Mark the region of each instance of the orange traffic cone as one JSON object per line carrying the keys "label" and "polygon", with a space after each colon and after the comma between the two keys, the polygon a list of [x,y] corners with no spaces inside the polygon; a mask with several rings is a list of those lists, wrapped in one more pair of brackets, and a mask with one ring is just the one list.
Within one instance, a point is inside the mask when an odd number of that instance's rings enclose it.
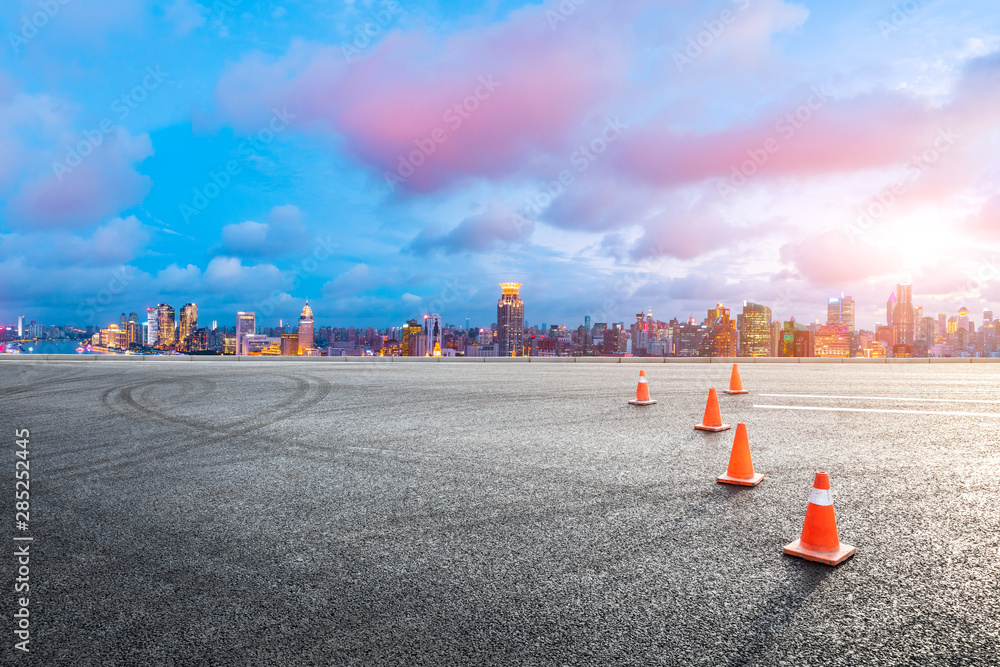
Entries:
{"label": "orange traffic cone", "polygon": [[647,380],[644,370],[640,370],[640,374],[635,399],[627,401],[633,405],[648,405],[655,404],[656,400],[651,400],[650,397]]}
{"label": "orange traffic cone", "polygon": [[709,394],[707,405],[703,419],[703,423],[695,426],[695,429],[716,432],[729,429],[731,426],[727,424],[723,424],[716,391],[715,388],[711,388]]}
{"label": "orange traffic cone", "polygon": [[734,364],[732,369],[731,380],[729,389],[725,390],[725,393],[730,394],[748,394],[749,392],[743,388],[738,364]]}
{"label": "orange traffic cone", "polygon": [[717,479],[718,483],[723,483],[746,486],[755,486],[763,480],[764,475],[754,472],[748,440],[746,423],[738,423],[727,471]]}
{"label": "orange traffic cone", "polygon": [[801,557],[808,560],[819,562],[834,566],[839,564],[854,554],[856,550],[854,546],[840,543],[837,528],[828,473],[820,471],[816,475],[810,496],[801,537],[783,548],[785,554]]}

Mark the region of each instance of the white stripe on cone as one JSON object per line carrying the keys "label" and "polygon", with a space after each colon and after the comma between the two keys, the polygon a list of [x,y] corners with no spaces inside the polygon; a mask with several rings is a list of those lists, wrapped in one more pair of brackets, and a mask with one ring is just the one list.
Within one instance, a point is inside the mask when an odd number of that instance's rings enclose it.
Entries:
{"label": "white stripe on cone", "polygon": [[647,379],[645,376],[641,376],[639,379],[639,383],[647,383]]}
{"label": "white stripe on cone", "polygon": [[823,489],[813,488],[810,493],[809,502],[812,504],[822,506],[833,506],[832,494],[830,489]]}

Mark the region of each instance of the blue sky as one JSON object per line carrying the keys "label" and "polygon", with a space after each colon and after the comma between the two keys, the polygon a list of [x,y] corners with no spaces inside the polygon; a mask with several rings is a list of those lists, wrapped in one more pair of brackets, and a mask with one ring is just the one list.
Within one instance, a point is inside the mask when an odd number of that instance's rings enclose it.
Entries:
{"label": "blue sky", "polygon": [[1000,119],[1000,12],[989,2],[783,2],[779,0],[491,2],[252,2],[12,0],[0,10],[0,317],[100,326],[156,303],[198,302],[202,321],[232,325],[237,310],[256,310],[265,324],[296,316],[308,297],[321,325],[391,327],[425,312],[440,312],[447,323],[491,324],[501,281],[520,281],[530,324],[626,320],[650,307],[658,318],[697,316],[720,300],[736,309],[744,299],[771,305],[777,317],[810,321],[823,315],[826,298],[846,291],[858,301],[860,326],[873,327],[895,282],[909,279],[926,314],[1000,307],[1000,207],[996,117]]}

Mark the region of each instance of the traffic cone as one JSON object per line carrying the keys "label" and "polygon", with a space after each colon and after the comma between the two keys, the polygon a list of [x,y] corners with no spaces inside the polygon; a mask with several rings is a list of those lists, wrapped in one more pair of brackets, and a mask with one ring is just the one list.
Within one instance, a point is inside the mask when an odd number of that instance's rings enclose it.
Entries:
{"label": "traffic cone", "polygon": [[833,566],[837,565],[856,553],[856,547],[839,542],[829,477],[826,472],[820,471],[816,475],[810,496],[801,537],[783,548],[784,553]]}
{"label": "traffic cone", "polygon": [[716,388],[710,388],[708,400],[702,423],[695,426],[695,429],[716,432],[729,429],[731,426],[727,424],[723,424],[716,391]]}
{"label": "traffic cone", "polygon": [[648,405],[655,404],[656,400],[651,400],[650,397],[646,375],[644,370],[640,370],[640,374],[635,399],[627,401],[629,404],[636,405]]}
{"label": "traffic cone", "polygon": [[749,392],[743,388],[738,364],[733,364],[730,386],[729,389],[725,390],[725,393],[730,394],[748,394]]}
{"label": "traffic cone", "polygon": [[727,471],[724,475],[717,478],[718,483],[722,483],[746,486],[755,486],[763,480],[764,475],[754,472],[748,440],[746,423],[738,423]]}

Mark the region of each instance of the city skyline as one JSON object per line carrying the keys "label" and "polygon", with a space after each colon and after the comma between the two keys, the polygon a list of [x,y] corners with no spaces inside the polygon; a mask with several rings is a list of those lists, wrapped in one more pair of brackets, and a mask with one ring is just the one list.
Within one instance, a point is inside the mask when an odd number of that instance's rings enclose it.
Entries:
{"label": "city skyline", "polygon": [[530,286],[532,309],[548,320],[572,323],[582,314],[617,321],[630,312],[698,313],[715,302],[765,304],[783,321],[843,292],[855,297],[857,322],[878,322],[889,284],[908,281],[921,286],[925,311],[951,313],[958,303],[978,312],[1000,301],[1000,225],[996,173],[1000,19],[987,2],[899,5],[729,0],[682,5],[633,0],[620,3],[354,3],[320,8],[308,3],[268,11],[185,0],[54,4],[46,14],[35,0],[15,0],[0,9],[6,56],[0,63],[0,159],[0,210],[0,322],[30,312],[33,320],[105,327],[122,313],[161,303],[197,303],[203,320],[252,309],[264,321],[296,318],[306,301],[333,321],[385,328],[432,311],[460,320],[492,321],[493,284],[507,280]]}

